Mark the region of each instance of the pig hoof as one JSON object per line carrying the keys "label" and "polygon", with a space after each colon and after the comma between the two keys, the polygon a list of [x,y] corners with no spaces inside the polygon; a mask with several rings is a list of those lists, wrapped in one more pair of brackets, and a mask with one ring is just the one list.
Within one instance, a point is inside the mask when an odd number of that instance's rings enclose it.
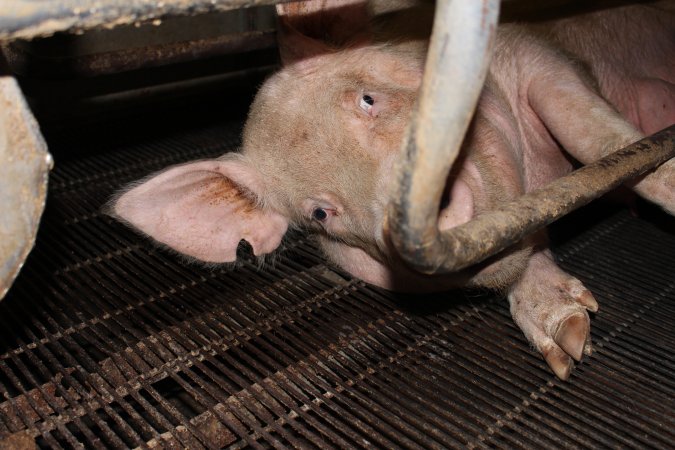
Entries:
{"label": "pig hoof", "polygon": [[573,367],[573,361],[563,350],[556,346],[543,350],[542,353],[547,363],[557,377],[562,380],[567,380]]}
{"label": "pig hoof", "polygon": [[590,337],[590,320],[587,311],[598,311],[598,305],[590,291],[577,279],[565,273],[556,266],[551,259],[534,255],[523,276],[514,286],[509,295],[512,316],[527,338],[542,354],[545,360],[557,377],[563,380],[568,378],[575,361],[580,361],[584,355],[592,355],[592,347]]}
{"label": "pig hoof", "polygon": [[568,275],[569,279],[563,286],[563,291],[566,291],[574,301],[588,310],[593,312],[597,312],[599,307],[597,302],[590,291],[584,287],[582,283],[577,279]]}
{"label": "pig hoof", "polygon": [[[592,354],[592,346],[590,340],[590,329],[587,316],[579,315],[574,315],[565,320],[560,326],[554,338],[555,345],[543,346],[542,351],[545,360],[556,376],[562,380],[567,380],[573,367],[573,358],[578,361],[582,359],[582,354],[589,356]],[[578,337],[583,336],[583,341]]]}
{"label": "pig hoof", "polygon": [[577,361],[581,360],[583,350],[586,343],[586,338],[590,331],[590,324],[587,315],[583,314],[576,314],[566,318],[558,327],[558,329],[553,338],[556,344],[569,355]]}
{"label": "pig hoof", "polygon": [[[588,290],[584,290],[582,295],[573,297],[560,288],[553,296],[543,300],[544,304],[540,304],[533,298],[534,308],[512,309],[513,317],[521,327],[532,344],[541,352],[549,366],[560,379],[565,380],[569,377],[573,364],[573,360],[580,361],[584,354],[588,355],[592,354],[592,346],[590,340],[590,320],[586,310],[597,311],[598,307],[597,303]],[[520,301],[521,305],[528,302]]]}

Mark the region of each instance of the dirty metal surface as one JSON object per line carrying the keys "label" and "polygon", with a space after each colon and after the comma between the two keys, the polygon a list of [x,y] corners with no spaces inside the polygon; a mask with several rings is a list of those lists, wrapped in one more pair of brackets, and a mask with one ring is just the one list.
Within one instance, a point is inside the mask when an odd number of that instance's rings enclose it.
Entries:
{"label": "dirty metal surface", "polygon": [[53,163],[37,124],[28,107],[15,78],[0,76],[0,300],[2,299],[21,268],[28,253],[32,249],[46,198],[48,174]]}
{"label": "dirty metal surface", "polygon": [[[50,196],[36,248],[6,299],[0,305],[0,447],[17,442],[42,448],[289,448],[446,448],[455,446],[513,448],[671,447],[675,439],[675,358],[671,349],[675,346],[675,236],[673,229],[620,212],[591,219],[574,231],[566,225],[557,252],[563,267],[586,283],[602,307],[591,323],[595,354],[577,365],[568,382],[558,381],[513,325],[504,299],[486,294],[453,292],[431,297],[398,297],[367,285],[325,264],[313,243],[300,234],[291,236],[273,264],[260,269],[242,247],[242,262],[236,267],[206,268],[188,264],[99,213],[99,209],[117,187],[173,163],[218,155],[236,147],[241,123],[217,123],[182,132],[166,125],[163,135],[137,138],[96,132],[51,144],[59,163],[52,176]],[[59,161],[60,146],[86,154],[81,158]]]}
{"label": "dirty metal surface", "polygon": [[280,0],[165,0],[161,1],[147,0],[3,0],[0,4],[0,41],[8,41],[16,39],[27,39],[50,36],[57,32],[65,32],[78,33],[97,27],[111,28],[120,25],[137,24],[153,20],[160,21],[164,16],[187,15],[224,11],[242,8],[280,3]]}
{"label": "dirty metal surface", "polygon": [[[17,39],[31,39],[37,37],[46,37],[58,32],[66,32],[79,33],[97,27],[111,28],[120,25],[137,24],[148,21],[159,20],[167,16],[200,14],[288,2],[289,0],[167,0],[160,1],[148,0],[3,0],[0,4],[0,41],[9,41]],[[571,4],[587,3],[580,0],[546,0],[545,2],[528,0],[503,0],[508,11],[513,11],[516,17],[542,8],[542,4],[549,8]],[[612,3],[618,0],[608,0],[600,3]]]}
{"label": "dirty metal surface", "polygon": [[119,26],[112,29],[80,34],[60,34],[46,39],[18,40],[0,46],[12,72],[25,76],[41,78],[68,77],[87,77],[156,67],[230,54],[241,53],[259,49],[275,47],[275,14],[272,6],[226,11],[214,14],[163,18],[162,22],[145,23],[141,26]]}
{"label": "dirty metal surface", "polygon": [[35,63],[41,65],[44,72],[65,72],[69,75],[74,74],[80,76],[94,76],[169,65],[227,54],[238,53],[267,48],[271,48],[275,45],[274,32],[267,32],[254,31],[235,35],[226,35],[208,39],[204,39],[121,50],[107,53],[87,55],[75,58],[57,58],[53,57],[37,58],[17,47],[5,47],[5,54],[11,65],[21,68],[30,67],[35,71]]}

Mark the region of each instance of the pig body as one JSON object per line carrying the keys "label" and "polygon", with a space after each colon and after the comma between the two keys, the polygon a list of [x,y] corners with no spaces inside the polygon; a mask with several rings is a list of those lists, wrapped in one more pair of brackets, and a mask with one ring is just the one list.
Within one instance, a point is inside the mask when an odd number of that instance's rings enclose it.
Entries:
{"label": "pig body", "polygon": [[[208,262],[235,261],[238,241],[247,239],[257,256],[275,250],[289,226],[300,226],[316,233],[327,257],[354,275],[385,288],[409,291],[434,291],[463,286],[482,286],[507,292],[514,320],[560,378],[567,378],[574,360],[590,351],[588,310],[597,311],[597,303],[580,281],[558,269],[547,246],[544,232],[527,237],[521,244],[476,266],[451,275],[429,276],[417,274],[402,264],[383,230],[385,211],[391,193],[392,172],[421,82],[425,44],[402,41],[394,43],[360,43],[337,51],[290,29],[287,44],[294,49],[284,68],[264,82],[252,106],[244,133],[242,151],[213,160],[193,162],[168,169],[124,190],[111,202],[111,214],[183,254]],[[587,163],[639,139],[642,135],[675,122],[672,70],[665,66],[675,61],[672,14],[665,18],[663,11],[640,6],[604,12],[562,25],[550,24],[542,31],[529,26],[503,25],[497,32],[495,52],[483,93],[458,159],[448,179],[445,198],[438,221],[439,229],[452,228],[491,208],[550,182],[572,170],[570,156]],[[648,28],[661,48],[650,57],[644,73],[631,73],[620,58],[601,57],[599,66],[593,66],[595,51],[569,37],[593,24],[643,26],[631,22],[637,7],[642,21],[649,19],[660,26]],[[675,169],[672,160],[634,186],[639,193],[674,213],[675,209]],[[604,74],[622,67],[625,74]]]}

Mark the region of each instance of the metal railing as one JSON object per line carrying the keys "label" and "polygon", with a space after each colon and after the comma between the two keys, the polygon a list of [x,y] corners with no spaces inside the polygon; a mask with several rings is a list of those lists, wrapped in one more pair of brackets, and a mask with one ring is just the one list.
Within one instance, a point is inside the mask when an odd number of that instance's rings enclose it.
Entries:
{"label": "metal railing", "polygon": [[433,32],[419,101],[404,142],[397,171],[396,191],[389,207],[385,229],[402,258],[415,270],[429,274],[435,274],[456,271],[481,261],[516,243],[524,236],[537,230],[616,187],[622,183],[647,171],[675,156],[675,127],[671,127],[559,179],[549,185],[450,230],[439,231],[437,222],[445,181],[458,153],[478,100],[486,75],[497,24],[499,0],[470,1],[454,0],[438,0]]}

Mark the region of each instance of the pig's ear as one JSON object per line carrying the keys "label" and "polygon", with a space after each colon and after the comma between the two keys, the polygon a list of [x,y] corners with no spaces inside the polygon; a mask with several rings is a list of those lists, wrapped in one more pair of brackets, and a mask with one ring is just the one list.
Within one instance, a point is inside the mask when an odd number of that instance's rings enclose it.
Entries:
{"label": "pig's ear", "polygon": [[282,64],[286,66],[303,64],[307,65],[314,57],[330,53],[335,50],[328,45],[320,40],[309,37],[301,33],[282,19],[280,19],[280,29],[278,35],[279,51]]}
{"label": "pig's ear", "polygon": [[185,255],[207,262],[219,263],[235,261],[238,244],[243,238],[251,245],[256,256],[276,250],[288,226],[288,220],[280,213],[262,205],[259,199],[263,184],[257,171],[242,161],[232,160],[204,160],[176,166],[136,183],[112,200],[108,207],[108,214],[133,226],[156,240]]}
{"label": "pig's ear", "polygon": [[284,65],[292,64],[348,46],[352,46],[369,41],[371,35],[368,2],[364,0],[323,0],[322,2],[310,1],[302,1],[278,4],[276,7],[279,18],[279,31],[278,36],[281,58]]}

